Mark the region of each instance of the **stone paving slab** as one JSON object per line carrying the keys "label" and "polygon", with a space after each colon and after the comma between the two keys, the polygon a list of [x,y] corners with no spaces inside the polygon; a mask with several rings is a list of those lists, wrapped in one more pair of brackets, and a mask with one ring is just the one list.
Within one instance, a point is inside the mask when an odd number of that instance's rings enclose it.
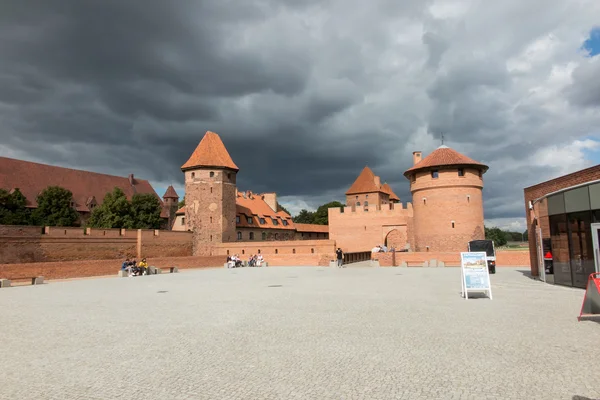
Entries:
{"label": "stone paving slab", "polygon": [[0,289],[1,322],[0,399],[369,399],[600,399],[600,324],[592,321],[576,322],[584,291],[554,286],[529,279],[517,268],[500,268],[492,278],[494,299],[461,299],[459,268],[354,268],[280,267],[200,270],[135,278],[82,280]]}

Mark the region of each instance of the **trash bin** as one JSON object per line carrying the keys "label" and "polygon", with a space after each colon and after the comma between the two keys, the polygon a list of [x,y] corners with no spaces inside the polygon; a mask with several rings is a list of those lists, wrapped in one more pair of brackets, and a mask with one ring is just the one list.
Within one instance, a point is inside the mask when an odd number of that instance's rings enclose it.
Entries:
{"label": "trash bin", "polygon": [[548,274],[553,274],[553,260],[551,259],[544,259],[544,263],[545,273]]}

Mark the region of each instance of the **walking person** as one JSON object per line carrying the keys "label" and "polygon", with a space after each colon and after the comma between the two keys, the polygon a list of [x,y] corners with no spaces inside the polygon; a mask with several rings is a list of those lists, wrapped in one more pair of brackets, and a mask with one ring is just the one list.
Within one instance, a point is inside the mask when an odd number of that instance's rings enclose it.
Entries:
{"label": "walking person", "polygon": [[343,265],[344,254],[340,247],[336,251],[337,260],[337,264],[338,268],[341,268]]}

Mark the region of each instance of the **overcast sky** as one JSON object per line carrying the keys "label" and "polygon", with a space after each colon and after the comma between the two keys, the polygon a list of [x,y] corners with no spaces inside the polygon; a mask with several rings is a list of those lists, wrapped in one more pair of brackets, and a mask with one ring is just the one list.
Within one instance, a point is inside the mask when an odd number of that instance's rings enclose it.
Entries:
{"label": "overcast sky", "polygon": [[412,165],[412,151],[420,150],[427,154],[440,145],[439,134],[444,131],[447,145],[489,166],[484,188],[486,224],[524,230],[523,187],[598,163],[600,147],[600,56],[595,56],[599,47],[600,2],[593,0],[505,0],[501,1],[353,0],[172,1],[160,0],[3,0],[0,9],[0,155],[119,175],[133,174],[151,181],[161,196],[169,183],[183,196],[183,176],[180,169],[207,129],[219,133],[240,169],[237,187],[258,192],[274,190],[292,213],[343,197],[344,193],[366,164],[392,186],[403,202],[410,201],[409,184],[401,173]]}

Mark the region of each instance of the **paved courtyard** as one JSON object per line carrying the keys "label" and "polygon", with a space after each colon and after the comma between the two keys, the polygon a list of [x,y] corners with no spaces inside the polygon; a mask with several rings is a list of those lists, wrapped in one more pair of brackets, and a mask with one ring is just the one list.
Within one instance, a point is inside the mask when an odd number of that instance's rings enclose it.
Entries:
{"label": "paved courtyard", "polygon": [[1,324],[0,398],[5,399],[416,399],[600,399],[600,324],[591,321],[576,322],[584,291],[548,285],[530,279],[521,272],[526,268],[502,268],[492,277],[494,299],[461,299],[459,268],[353,268],[339,269],[300,267],[188,270],[176,274],[123,279],[111,278],[56,282],[44,285],[0,289]]}

